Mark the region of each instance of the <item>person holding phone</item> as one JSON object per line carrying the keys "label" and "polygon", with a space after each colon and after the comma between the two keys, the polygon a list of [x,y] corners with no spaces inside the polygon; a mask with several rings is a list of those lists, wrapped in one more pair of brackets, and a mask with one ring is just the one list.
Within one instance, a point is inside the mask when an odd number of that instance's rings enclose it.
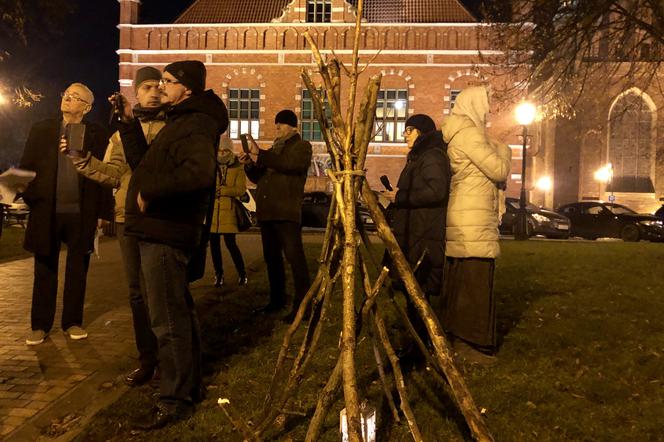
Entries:
{"label": "person holding phone", "polygon": [[288,302],[285,290],[285,274],[282,253],[290,264],[294,276],[295,291],[290,312],[285,316],[285,320],[292,320],[310,285],[309,275],[302,242],[301,229],[301,209],[306,178],[312,155],[311,143],[302,139],[299,133],[297,116],[290,110],[281,110],[275,117],[276,140],[269,146],[260,146],[247,134],[249,153],[243,153],[239,160],[244,163],[247,177],[257,185],[255,197],[256,201],[256,215],[260,227],[264,259],[266,263],[270,288],[270,302],[256,311],[269,314],[279,312],[287,307]]}
{"label": "person holding phone", "polygon": [[67,133],[71,135],[77,132],[82,144],[72,141],[72,146],[82,154],[86,152],[98,159],[103,158],[108,138],[105,130],[101,126],[84,120],[85,115],[93,108],[94,96],[88,87],[80,83],[73,83],[62,93],[61,108],[62,117],[38,122],[31,128],[19,167],[36,172],[36,176],[22,195],[30,210],[23,248],[34,254],[34,279],[31,318],[31,331],[26,340],[26,345],[37,345],[42,343],[52,329],[56,307],[58,283],[58,263],[61,243],[67,244],[67,253],[61,325],[67,336],[74,340],[86,339],[88,333],[82,326],[87,272],[98,218],[111,219],[113,210],[111,191],[90,180],[80,176],[69,158],[59,149],[60,139]]}
{"label": "person holding phone", "polygon": [[236,199],[246,193],[246,180],[244,171],[241,164],[232,149],[232,142],[228,136],[222,136],[220,147],[217,157],[217,182],[214,207],[211,223],[210,238],[210,252],[215,270],[215,276],[214,287],[221,287],[224,283],[224,274],[221,250],[221,236],[230,254],[238,274],[238,286],[245,286],[248,282],[244,261],[236,240],[236,235],[239,231],[235,211],[235,204],[242,204]]}
{"label": "person holding phone", "polygon": [[[128,188],[132,173],[126,159],[120,134],[117,130],[109,140],[105,158],[101,161],[88,153],[80,157],[69,155],[82,176],[99,183],[108,188],[116,189],[115,196],[115,218],[118,239],[126,274],[136,347],[139,354],[140,366],[126,375],[124,380],[126,384],[133,387],[144,384],[153,378],[158,364],[157,339],[151,328],[145,297],[144,285],[141,284],[141,262],[137,237],[125,235],[125,203]],[[161,100],[161,91],[159,87],[161,72],[153,67],[147,66],[136,70],[134,85],[137,102],[132,111],[139,121],[147,143],[151,144],[166,123],[166,115]],[[120,106],[118,94],[114,94],[110,99],[114,107]],[[63,151],[70,152],[67,142],[60,144]]]}

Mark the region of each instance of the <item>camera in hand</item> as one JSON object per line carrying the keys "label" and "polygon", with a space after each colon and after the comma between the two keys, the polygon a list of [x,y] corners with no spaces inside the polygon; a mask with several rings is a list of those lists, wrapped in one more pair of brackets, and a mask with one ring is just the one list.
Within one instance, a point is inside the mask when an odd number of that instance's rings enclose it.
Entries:
{"label": "camera in hand", "polygon": [[111,101],[111,111],[109,119],[109,125],[112,125],[112,123],[120,118],[121,114],[121,108],[122,98],[120,92],[116,92],[112,94]]}
{"label": "camera in hand", "polygon": [[85,155],[84,148],[85,132],[86,128],[85,124],[79,123],[69,123],[65,128],[65,137],[67,141],[67,155],[78,158],[83,158]]}

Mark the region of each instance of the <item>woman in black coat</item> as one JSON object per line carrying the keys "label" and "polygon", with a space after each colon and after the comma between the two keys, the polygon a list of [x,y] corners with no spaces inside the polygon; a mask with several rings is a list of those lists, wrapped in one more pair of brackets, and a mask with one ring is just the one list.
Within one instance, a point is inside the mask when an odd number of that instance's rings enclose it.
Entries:
{"label": "woman in black coat", "polygon": [[398,242],[408,261],[413,268],[419,263],[415,276],[423,291],[429,300],[433,296],[439,296],[441,291],[444,259],[446,215],[451,173],[445,144],[432,119],[426,115],[418,114],[412,116],[406,121],[404,135],[410,151],[407,158],[407,162],[401,174],[397,185],[398,189],[395,196],[392,228]]}

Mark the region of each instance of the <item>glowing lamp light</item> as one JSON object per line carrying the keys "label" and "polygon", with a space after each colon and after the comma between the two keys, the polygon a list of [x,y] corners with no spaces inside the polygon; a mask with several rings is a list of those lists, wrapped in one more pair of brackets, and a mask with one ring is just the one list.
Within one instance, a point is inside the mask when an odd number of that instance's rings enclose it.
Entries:
{"label": "glowing lamp light", "polygon": [[3,105],[7,104],[8,101],[4,94],[1,91],[0,94],[0,106]]}
{"label": "glowing lamp light", "polygon": [[594,179],[601,183],[607,183],[611,181],[613,174],[612,164],[610,163],[600,168],[594,172]]}
{"label": "glowing lamp light", "polygon": [[[376,409],[364,403],[360,405],[361,419],[361,424],[362,438],[364,442],[376,442]],[[340,430],[342,434],[342,442],[349,442],[346,408],[343,408],[340,413]]]}
{"label": "glowing lamp light", "polygon": [[551,190],[553,186],[553,182],[551,178],[547,176],[545,176],[538,179],[535,185],[536,188],[542,191],[547,192]]}
{"label": "glowing lamp light", "polygon": [[399,110],[405,108],[405,101],[403,100],[396,100],[394,104],[394,109]]}
{"label": "glowing lamp light", "polygon": [[528,102],[522,102],[516,107],[515,112],[515,116],[518,123],[523,126],[527,126],[531,124],[534,120],[536,115],[536,107],[532,103]]}

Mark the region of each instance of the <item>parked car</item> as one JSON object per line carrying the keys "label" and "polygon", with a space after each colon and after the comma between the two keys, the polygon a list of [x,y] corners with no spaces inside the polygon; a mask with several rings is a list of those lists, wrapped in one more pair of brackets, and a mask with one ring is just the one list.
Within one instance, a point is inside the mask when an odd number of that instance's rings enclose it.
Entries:
{"label": "parked car", "polygon": [[[326,228],[326,226],[332,195],[324,192],[305,192],[303,196],[302,211],[302,227],[308,227]],[[362,221],[366,230],[371,231],[376,229],[375,224],[366,207],[361,201],[358,201],[357,219]]]}
{"label": "parked car", "polygon": [[660,241],[664,240],[664,221],[660,218],[650,214],[639,214],[633,210],[623,205],[598,201],[589,201],[567,204],[558,208],[558,212],[570,218],[572,224],[571,235],[591,239],[603,237],[621,238],[625,241],[637,241],[642,240]]}
{"label": "parked car", "polygon": [[[542,235],[548,238],[565,239],[569,238],[570,226],[570,219],[564,215],[527,203],[526,207],[528,223],[527,222],[528,236]],[[506,211],[502,218],[499,229],[502,234],[516,234],[519,206],[519,199],[515,198],[506,198]]]}

